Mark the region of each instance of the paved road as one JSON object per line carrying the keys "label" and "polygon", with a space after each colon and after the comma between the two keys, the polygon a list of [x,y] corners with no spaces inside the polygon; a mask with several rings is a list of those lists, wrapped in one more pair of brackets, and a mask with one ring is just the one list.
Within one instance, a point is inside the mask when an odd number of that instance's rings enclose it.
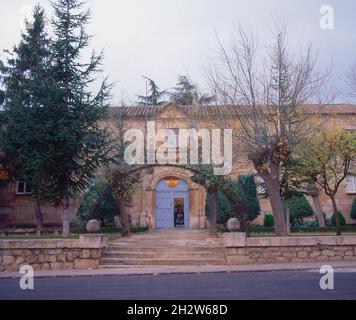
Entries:
{"label": "paved road", "polygon": [[141,300],[149,299],[154,300],[187,300],[192,299],[215,300],[260,299],[356,299],[356,272],[335,272],[335,290],[320,290],[319,281],[321,276],[318,272],[296,271],[275,271],[270,272],[215,273],[211,274],[179,274],[128,276],[76,277],[37,278],[34,283],[35,287],[33,291],[24,291],[19,289],[19,279],[0,279],[0,300],[27,299],[69,299],[73,300],[92,299]]}

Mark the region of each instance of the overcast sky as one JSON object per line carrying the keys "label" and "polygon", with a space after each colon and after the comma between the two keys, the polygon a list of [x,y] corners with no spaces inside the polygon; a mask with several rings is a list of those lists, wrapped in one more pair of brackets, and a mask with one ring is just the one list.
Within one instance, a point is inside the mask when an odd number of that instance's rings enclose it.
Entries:
{"label": "overcast sky", "polygon": [[[114,102],[118,103],[124,91],[128,101],[135,101],[135,94],[145,94],[145,82],[140,75],[145,75],[155,80],[162,90],[174,86],[178,74],[187,74],[204,89],[205,82],[203,70],[216,43],[214,27],[222,38],[228,38],[236,21],[242,25],[255,31],[262,42],[268,44],[270,28],[274,19],[284,19],[288,27],[288,37],[292,45],[296,46],[308,42],[312,43],[314,50],[318,53],[321,70],[333,64],[332,83],[341,91],[337,101],[351,101],[345,96],[346,86],[342,80],[351,64],[356,60],[356,0],[297,0],[137,0],[91,0],[87,2],[92,11],[92,21],[88,30],[94,37],[92,47],[105,50],[105,73],[112,82],[117,82],[114,91]],[[5,57],[1,49],[10,48],[20,39],[21,18],[30,6],[40,3],[47,11],[48,17],[52,14],[48,0],[33,1],[29,0],[0,0],[1,5],[0,20],[0,59]],[[335,17],[333,30],[324,30],[320,28],[320,7],[327,4],[333,6]]]}

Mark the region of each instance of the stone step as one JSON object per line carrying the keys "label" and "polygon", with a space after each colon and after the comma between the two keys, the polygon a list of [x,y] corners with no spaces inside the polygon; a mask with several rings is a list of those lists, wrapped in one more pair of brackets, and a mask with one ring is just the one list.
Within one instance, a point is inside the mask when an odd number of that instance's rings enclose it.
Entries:
{"label": "stone step", "polygon": [[226,265],[225,251],[222,242],[222,238],[209,237],[209,232],[203,231],[192,231],[177,230],[173,231],[157,231],[145,234],[135,235],[129,238],[121,238],[111,241],[109,245],[100,261],[100,268],[107,268],[144,267],[171,266],[196,265],[196,266],[217,265]]}
{"label": "stone step", "polygon": [[183,239],[219,239],[223,237],[217,236],[211,236],[208,234],[192,234],[186,233],[178,234],[174,233],[160,234],[149,233],[147,234],[132,235],[129,237],[121,237],[121,239],[126,240],[136,238],[136,239],[151,238],[157,239],[160,238],[164,238]]}
{"label": "stone step", "polygon": [[123,240],[129,240],[134,238],[139,239],[143,239],[147,238],[154,239],[158,239],[162,238],[163,239],[188,239],[192,240],[211,239],[218,239],[220,238],[213,237],[209,237],[209,235],[193,235],[195,236],[187,235],[180,235],[178,236],[173,234],[157,235],[151,235],[147,234],[149,235],[139,235],[137,236],[135,235],[128,238],[120,238]]}
{"label": "stone step", "polygon": [[188,239],[193,240],[212,239],[222,239],[222,237],[214,237],[216,236],[211,237],[208,235],[195,235],[197,236],[181,235],[178,236],[174,234],[155,235],[153,234],[146,234],[144,235],[133,235],[129,237],[120,237],[121,240],[143,239]]}
{"label": "stone step", "polygon": [[120,244],[114,245],[116,244],[111,244],[106,251],[109,252],[115,251],[120,252],[122,251],[127,252],[184,252],[220,252],[224,252],[224,248],[220,246],[161,246],[163,245],[149,246],[136,245],[128,246],[123,246]]}
{"label": "stone step", "polygon": [[198,238],[205,237],[209,237],[210,235],[209,231],[193,230],[188,231],[184,230],[161,230],[163,231],[158,231],[143,233],[133,235],[136,237],[147,237],[145,236],[154,237],[161,237],[169,235],[169,236],[176,237],[186,237],[184,238],[191,237],[200,237]]}
{"label": "stone step", "polygon": [[134,259],[126,258],[128,259],[108,258],[102,258],[100,264],[101,266],[108,265],[114,266],[121,265],[142,265],[161,266],[184,265],[226,265],[226,258],[215,258],[193,259],[177,259],[179,258],[171,259]]}
{"label": "stone step", "polygon": [[[106,264],[105,265],[101,265],[100,264],[99,269],[128,269],[133,268],[150,269],[148,268],[156,269],[157,267],[157,265],[119,265],[113,264],[115,265]],[[160,269],[162,267],[172,267],[172,265],[159,265]],[[224,263],[219,266],[226,266],[226,263]],[[213,265],[216,266],[218,265]]]}
{"label": "stone step", "polygon": [[104,254],[103,258],[119,258],[126,259],[124,258],[145,259],[174,259],[179,258],[177,259],[196,258],[202,259],[211,258],[225,258],[225,251],[215,252],[181,252],[174,251],[168,252],[165,251],[161,252],[149,252],[151,251],[143,252],[138,252],[116,251],[108,251]]}
{"label": "stone step", "polygon": [[157,235],[153,234],[137,235],[133,235],[129,237],[121,237],[120,239],[124,240],[139,239],[158,239],[162,238],[163,239],[188,239],[192,240],[211,239],[222,239],[222,237],[217,237],[213,236],[211,237],[208,235],[202,234],[204,235],[186,235],[184,234],[178,235],[171,233],[173,234],[167,234]]}
{"label": "stone step", "polygon": [[138,241],[129,241],[131,242],[119,241],[111,242],[110,245],[131,246],[135,245],[140,246],[194,246],[209,246],[207,245],[217,246],[222,245],[222,241],[213,241],[209,240],[203,241],[179,240],[154,240],[156,241],[148,240],[142,240]]}

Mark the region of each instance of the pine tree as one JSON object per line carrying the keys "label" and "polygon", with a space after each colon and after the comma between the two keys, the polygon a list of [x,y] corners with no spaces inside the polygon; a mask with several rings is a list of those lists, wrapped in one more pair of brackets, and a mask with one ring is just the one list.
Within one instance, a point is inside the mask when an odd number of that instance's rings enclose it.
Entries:
{"label": "pine tree", "polygon": [[177,84],[173,92],[170,93],[171,101],[177,105],[191,105],[195,104],[206,105],[211,103],[214,99],[214,97],[208,94],[200,94],[198,86],[191,81],[187,76],[183,75],[179,75]]}
{"label": "pine tree", "polygon": [[5,97],[5,92],[1,90],[0,91],[0,106],[4,103]]}
{"label": "pine tree", "polygon": [[183,75],[179,75],[178,77],[178,81],[176,86],[171,94],[171,98],[172,102],[178,105],[191,105],[195,102],[197,95],[197,86],[193,83],[191,82],[187,76]]}
{"label": "pine tree", "polygon": [[47,134],[46,125],[46,107],[47,95],[50,90],[51,83],[47,69],[50,64],[49,39],[45,29],[46,23],[44,10],[40,7],[36,6],[33,13],[33,23],[22,33],[20,42],[12,51],[6,65],[1,64],[2,79],[5,88],[4,101],[4,111],[2,122],[7,124],[2,126],[1,141],[2,148],[6,155],[5,163],[13,178],[22,178],[32,185],[33,194],[38,234],[43,230],[43,216],[40,208],[41,202],[41,194],[40,190],[43,182],[42,169],[46,161],[46,151],[47,147],[45,138]]}
{"label": "pine tree", "polygon": [[[5,93],[4,91],[0,89],[0,107],[2,106],[5,100]],[[0,71],[4,69],[5,66],[4,65],[2,61],[0,59]],[[1,121],[0,123],[1,125]]]}
{"label": "pine tree", "polygon": [[167,94],[167,90],[160,91],[160,90],[156,82],[151,79],[147,77],[143,76],[144,79],[148,82],[149,88],[148,93],[149,91],[149,95],[143,96],[139,95],[138,97],[139,101],[138,103],[139,105],[150,106],[156,106],[163,103],[162,99],[161,101],[160,99]]}
{"label": "pine tree", "polygon": [[90,19],[90,11],[84,8],[85,2],[77,0],[58,0],[53,3],[55,16],[52,22],[54,30],[54,37],[51,49],[54,61],[53,72],[57,87],[55,92],[52,96],[51,104],[53,112],[52,120],[55,125],[51,142],[52,154],[48,157],[47,194],[48,198],[63,207],[63,235],[68,237],[70,229],[69,211],[71,199],[87,188],[93,178],[96,169],[108,159],[109,147],[107,133],[100,126],[100,122],[105,120],[107,115],[107,108],[105,104],[110,95],[110,85],[103,81],[99,90],[96,94],[91,93],[89,87],[95,79],[95,75],[101,72],[101,66],[103,58],[103,52],[97,54],[93,52],[88,62],[82,62],[81,56],[84,50],[88,47],[91,37],[87,34],[85,29]]}

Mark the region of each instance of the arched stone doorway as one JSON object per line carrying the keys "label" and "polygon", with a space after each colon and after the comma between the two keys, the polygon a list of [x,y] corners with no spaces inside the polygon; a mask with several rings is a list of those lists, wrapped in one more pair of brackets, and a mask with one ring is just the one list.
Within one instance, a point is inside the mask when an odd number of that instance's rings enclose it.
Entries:
{"label": "arched stone doorway", "polygon": [[189,211],[190,207],[189,202],[189,185],[184,179],[177,177],[166,177],[159,180],[156,186],[155,199],[155,229],[189,228]]}

